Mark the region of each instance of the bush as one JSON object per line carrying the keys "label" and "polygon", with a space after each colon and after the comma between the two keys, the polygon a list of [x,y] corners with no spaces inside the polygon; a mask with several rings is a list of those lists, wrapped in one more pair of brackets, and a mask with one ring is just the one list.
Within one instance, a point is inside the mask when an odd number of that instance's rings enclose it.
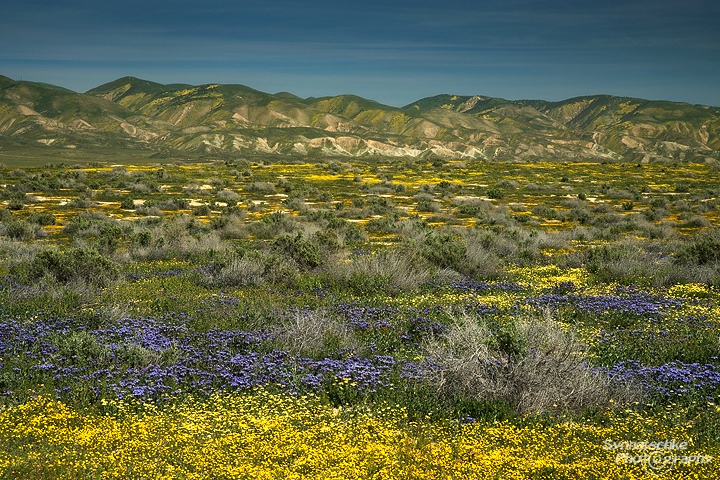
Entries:
{"label": "bush", "polygon": [[291,216],[280,211],[276,211],[268,215],[263,216],[261,221],[249,224],[250,233],[258,238],[269,239],[273,238],[283,233],[287,233],[295,231],[301,228],[298,222]]}
{"label": "bush", "polygon": [[331,262],[326,266],[329,277],[333,280],[357,295],[366,295],[380,292],[393,293],[415,289],[430,280],[434,271],[428,268],[423,258],[418,253],[409,248],[403,251],[399,249],[391,250],[382,250],[378,253],[358,256],[354,257],[351,262]]}
{"label": "bush", "polygon": [[303,269],[310,269],[318,267],[323,263],[318,245],[304,238],[302,232],[297,232],[296,236],[288,235],[284,235],[277,238],[273,243],[273,247],[279,252],[289,256]]}
{"label": "bush", "polygon": [[24,203],[21,199],[14,198],[9,201],[9,202],[7,206],[7,209],[12,210],[20,210],[24,208]]}
{"label": "bush", "polygon": [[490,249],[490,243],[479,235],[475,234],[467,234],[465,241],[466,249],[465,256],[459,271],[468,276],[475,278],[496,278],[502,275],[504,272],[503,262],[497,254]]}
{"label": "bush", "polygon": [[55,225],[56,219],[52,214],[45,212],[32,212],[28,217],[28,221],[35,224],[43,226],[51,225]]}
{"label": "bush", "polygon": [[148,230],[142,230],[131,237],[133,243],[135,243],[142,247],[147,247],[150,245],[152,238],[152,233]]}
{"label": "bush", "polygon": [[100,227],[110,220],[107,216],[101,213],[85,212],[80,213],[80,214],[72,216],[62,230],[69,235],[82,234],[98,234]]}
{"label": "bush", "polygon": [[31,263],[29,271],[31,279],[38,280],[47,275],[52,275],[58,282],[67,283],[74,281],[84,281],[95,286],[104,286],[119,277],[119,265],[90,248],[71,248],[65,251],[54,248],[41,251]]}
{"label": "bush", "polygon": [[501,199],[505,196],[503,191],[498,188],[490,188],[487,192],[487,197],[491,199]]}
{"label": "bush", "polygon": [[506,325],[495,325],[476,316],[464,314],[451,325],[443,338],[432,340],[427,347],[429,356],[435,359],[438,367],[432,380],[439,393],[447,397],[483,401],[503,401],[521,413],[536,413],[554,410],[577,409],[608,403],[610,399],[629,398],[631,393],[619,386],[615,388],[608,380],[587,365],[583,347],[573,335],[564,331],[547,315],[542,318],[530,317],[516,320]]}
{"label": "bush", "polygon": [[677,263],[702,265],[717,264],[720,260],[720,229],[714,229],[702,233],[694,238],[691,242],[682,248],[678,253],[676,257]]}
{"label": "bush", "polygon": [[334,229],[326,229],[324,230],[319,230],[311,235],[310,240],[317,245],[320,250],[325,255],[335,253],[339,251],[342,247],[337,233]]}
{"label": "bush", "polygon": [[417,205],[416,210],[420,212],[438,213],[441,209],[441,205],[437,202],[431,201],[420,201]]}
{"label": "bush", "polygon": [[75,208],[87,208],[93,205],[93,202],[83,197],[76,197],[78,198],[73,198],[67,205],[68,207]]}
{"label": "bush", "polygon": [[174,211],[188,209],[190,204],[189,200],[185,199],[177,198],[167,199],[160,201],[156,202],[151,199],[146,201],[143,206],[150,208],[154,207],[161,210],[169,210]]}
{"label": "bush", "polygon": [[367,239],[367,235],[365,231],[359,226],[353,223],[345,221],[340,230],[343,240],[345,244],[352,243],[361,243]]}
{"label": "bush", "polygon": [[13,220],[5,223],[5,235],[12,240],[27,241],[35,237],[35,228],[27,222],[20,220]]}
{"label": "bush", "polygon": [[386,197],[373,196],[369,196],[367,199],[367,203],[373,215],[384,215],[392,213],[395,211],[394,205],[390,199]]}
{"label": "bush", "polygon": [[202,205],[195,207],[192,211],[193,215],[198,216],[209,216],[213,213],[212,212],[211,208],[207,205]]}
{"label": "bush", "polygon": [[135,209],[134,199],[128,197],[124,199],[123,199],[120,205],[121,210],[122,209],[126,209],[130,210],[131,209]]}
{"label": "bush", "polygon": [[90,333],[83,330],[72,331],[64,335],[56,335],[52,338],[57,347],[59,356],[66,358],[75,365],[86,365],[102,361],[104,355],[109,353],[105,347]]}
{"label": "bush", "polygon": [[228,287],[257,285],[262,282],[265,271],[265,266],[261,255],[255,254],[256,255],[233,256],[215,269],[205,280],[207,284],[212,285]]}
{"label": "bush", "polygon": [[267,193],[275,193],[275,187],[272,183],[264,182],[254,182],[244,187],[244,190],[248,192]]}
{"label": "bush", "polygon": [[317,200],[319,202],[325,203],[330,202],[333,200],[333,195],[328,192],[323,192],[318,195]]}
{"label": "bush", "polygon": [[328,350],[333,351],[340,349],[353,349],[357,347],[357,343],[345,323],[329,316],[321,310],[298,310],[290,312],[288,316],[275,330],[275,340],[279,343],[279,347],[304,356],[323,356],[327,355]]}
{"label": "bush", "polygon": [[219,192],[216,196],[217,201],[224,202],[230,206],[236,205],[240,199],[240,195],[235,192],[231,190],[224,189]]}
{"label": "bush", "polygon": [[456,270],[461,270],[463,261],[466,253],[466,247],[464,243],[449,233],[433,233],[427,235],[423,241],[422,250],[423,255],[427,260],[441,268],[452,268]]}
{"label": "bush", "polygon": [[122,228],[117,224],[108,222],[100,226],[99,233],[97,240],[97,244],[101,251],[108,253],[114,252],[117,248],[124,233]]}
{"label": "bush", "polygon": [[608,283],[615,282],[626,285],[655,286],[668,286],[681,281],[700,281],[692,279],[693,273],[692,269],[680,268],[673,264],[673,260],[670,256],[646,251],[633,241],[623,241],[613,244],[598,246],[589,250],[585,254],[585,266],[588,271],[596,276],[598,280]]}

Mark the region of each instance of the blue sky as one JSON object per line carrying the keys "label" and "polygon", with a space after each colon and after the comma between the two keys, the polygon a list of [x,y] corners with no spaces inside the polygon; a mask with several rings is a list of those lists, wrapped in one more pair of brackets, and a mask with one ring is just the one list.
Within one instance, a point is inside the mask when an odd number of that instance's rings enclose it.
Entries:
{"label": "blue sky", "polygon": [[0,75],[55,84],[81,92],[128,74],[161,83],[240,83],[269,93],[287,91],[303,97],[351,93],[399,107],[421,98],[442,93],[554,100],[599,93],[654,99],[663,99],[720,106],[720,3],[716,0],[599,0],[594,2],[525,0],[447,0],[443,1],[369,0],[359,1],[287,0],[179,0],[106,2],[97,0],[3,0],[0,11]]}

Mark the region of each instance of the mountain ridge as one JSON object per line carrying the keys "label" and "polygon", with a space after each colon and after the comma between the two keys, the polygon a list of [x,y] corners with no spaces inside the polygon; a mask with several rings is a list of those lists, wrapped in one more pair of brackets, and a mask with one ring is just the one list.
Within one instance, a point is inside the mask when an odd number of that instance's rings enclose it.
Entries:
{"label": "mountain ridge", "polygon": [[423,98],[402,107],[392,107],[351,94],[302,98],[287,92],[269,94],[241,84],[162,84],[133,77],[122,77],[82,93],[39,82],[18,81],[0,75],[0,137],[26,144],[83,148],[110,146],[126,148],[232,154],[253,153],[286,155],[419,157],[524,161],[550,160],[567,161],[702,161],[720,158],[720,107],[607,95],[580,96],[554,102],[542,100],[509,100],[493,97],[444,94]]}

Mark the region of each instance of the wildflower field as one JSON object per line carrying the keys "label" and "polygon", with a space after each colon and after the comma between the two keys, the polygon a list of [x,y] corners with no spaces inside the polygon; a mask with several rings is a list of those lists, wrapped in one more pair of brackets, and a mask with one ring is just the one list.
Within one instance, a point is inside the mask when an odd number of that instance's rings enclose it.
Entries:
{"label": "wildflower field", "polygon": [[161,160],[117,157],[116,161],[0,167],[0,478],[331,478],[556,479],[717,478],[720,449],[720,169],[715,164],[522,164],[405,159],[295,160],[284,158]]}

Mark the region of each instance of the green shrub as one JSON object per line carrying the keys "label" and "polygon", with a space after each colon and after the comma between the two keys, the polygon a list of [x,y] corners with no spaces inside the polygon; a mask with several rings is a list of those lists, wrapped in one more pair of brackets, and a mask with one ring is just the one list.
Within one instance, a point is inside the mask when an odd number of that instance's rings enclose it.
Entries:
{"label": "green shrub", "polygon": [[104,286],[119,277],[119,265],[92,249],[86,248],[71,248],[64,251],[54,248],[41,251],[31,263],[29,273],[32,279],[37,280],[47,275],[53,276],[58,282],[65,283],[81,280],[97,286]]}
{"label": "green shrub", "polygon": [[359,296],[372,295],[387,290],[390,285],[390,279],[388,275],[380,272],[352,271],[346,281],[346,286],[352,293]]}
{"label": "green shrub", "polygon": [[224,202],[229,206],[237,205],[237,202],[241,199],[240,195],[231,190],[225,189],[219,192],[216,196],[217,201]]}
{"label": "green shrub", "polygon": [[63,229],[64,233],[72,235],[81,233],[91,229],[97,228],[107,221],[107,217],[101,214],[97,214],[89,212],[84,212],[73,216],[66,224]]}
{"label": "green shrub", "polygon": [[682,272],[673,268],[670,258],[657,256],[646,252],[633,242],[621,242],[616,244],[603,245],[592,248],[585,253],[585,266],[588,271],[596,276],[598,280],[609,283],[614,282],[626,285],[634,285],[655,286],[668,285],[679,279]]}
{"label": "green shrub", "polygon": [[146,247],[150,245],[152,238],[152,233],[148,230],[142,230],[132,236],[132,242],[136,243],[142,247]]}
{"label": "green shrub", "polygon": [[267,193],[275,193],[275,187],[272,183],[264,182],[255,182],[245,186],[244,190],[248,192]]}
{"label": "green shrub", "polygon": [[90,333],[83,330],[70,332],[64,335],[58,335],[53,339],[55,344],[58,348],[58,355],[65,358],[69,361],[76,365],[85,365],[95,363],[103,360],[103,356],[108,353],[107,349]]}
{"label": "green shrub", "polygon": [[198,216],[209,216],[213,213],[212,212],[211,208],[207,205],[202,205],[195,207],[192,211],[193,215]]}
{"label": "green shrub", "polygon": [[456,270],[461,270],[463,261],[466,254],[466,247],[464,243],[449,233],[433,233],[426,235],[422,245],[422,254],[427,260],[441,268],[452,268]]}
{"label": "green shrub", "polygon": [[33,226],[24,221],[20,220],[13,220],[5,223],[5,233],[10,239],[24,241],[31,240],[34,236],[35,228],[34,230]]}
{"label": "green shrub", "polygon": [[333,195],[328,192],[323,192],[318,195],[317,200],[319,202],[328,203],[326,202],[331,202],[333,199]]}
{"label": "green shrub", "polygon": [[295,236],[289,235],[283,235],[277,238],[273,243],[273,248],[277,251],[290,257],[303,269],[311,269],[320,266],[323,262],[320,254],[320,250],[317,244],[309,240],[304,238],[302,232],[297,232]]}
{"label": "green shrub", "polygon": [[116,250],[124,233],[122,228],[118,224],[112,223],[104,223],[99,230],[99,235],[97,239],[97,243],[101,251],[111,253]]}
{"label": "green shrub", "polygon": [[135,209],[134,199],[127,197],[121,201],[120,208],[123,209]]}
{"label": "green shrub", "polygon": [[676,259],[678,263],[702,265],[717,264],[720,260],[720,229],[714,229],[702,233],[692,239],[690,243],[685,245],[676,255]]}
{"label": "green shrub", "polygon": [[20,210],[25,207],[24,206],[24,202],[21,200],[16,198],[12,198],[9,202],[7,206],[7,209],[12,210]]}
{"label": "green shrub", "polygon": [[430,201],[419,201],[416,208],[417,212],[425,212],[436,213],[440,211],[441,207],[438,202]]}
{"label": "green shrub", "polygon": [[52,214],[45,212],[32,212],[28,217],[28,221],[42,226],[51,225],[55,225],[56,219]]}
{"label": "green shrub", "polygon": [[84,197],[78,197],[73,199],[69,202],[67,206],[73,208],[87,208],[93,205],[93,202]]}
{"label": "green shrub", "polygon": [[503,191],[498,188],[490,188],[487,192],[487,197],[491,199],[501,199],[505,196]]}
{"label": "green shrub", "polygon": [[373,196],[371,197],[367,197],[367,201],[370,207],[372,214],[377,215],[383,215],[387,214],[392,213],[394,207],[391,201],[385,197],[381,197]]}
{"label": "green shrub", "polygon": [[365,225],[365,230],[369,232],[386,233],[398,233],[399,226],[398,222],[400,218],[398,214],[392,212],[380,218],[371,218]]}
{"label": "green shrub", "polygon": [[364,241],[367,239],[367,235],[363,229],[357,225],[353,223],[347,222],[347,224],[342,228],[341,232],[345,243],[359,243]]}
{"label": "green shrub", "polygon": [[280,234],[292,232],[298,230],[300,227],[299,223],[291,216],[280,211],[276,211],[268,215],[263,216],[261,221],[249,223],[249,232],[258,238],[269,239],[273,238]]}
{"label": "green shrub", "polygon": [[337,232],[332,229],[327,229],[318,231],[312,234],[310,238],[310,241],[317,245],[321,252],[334,253],[340,250],[341,246]]}
{"label": "green shrub", "polygon": [[462,204],[458,207],[456,216],[461,217],[473,217],[477,215],[481,210],[479,206],[475,205],[466,204]]}
{"label": "green shrub", "polygon": [[216,216],[211,218],[210,223],[210,227],[214,230],[218,230],[223,228],[227,226],[230,222],[230,216],[222,215],[220,216]]}

